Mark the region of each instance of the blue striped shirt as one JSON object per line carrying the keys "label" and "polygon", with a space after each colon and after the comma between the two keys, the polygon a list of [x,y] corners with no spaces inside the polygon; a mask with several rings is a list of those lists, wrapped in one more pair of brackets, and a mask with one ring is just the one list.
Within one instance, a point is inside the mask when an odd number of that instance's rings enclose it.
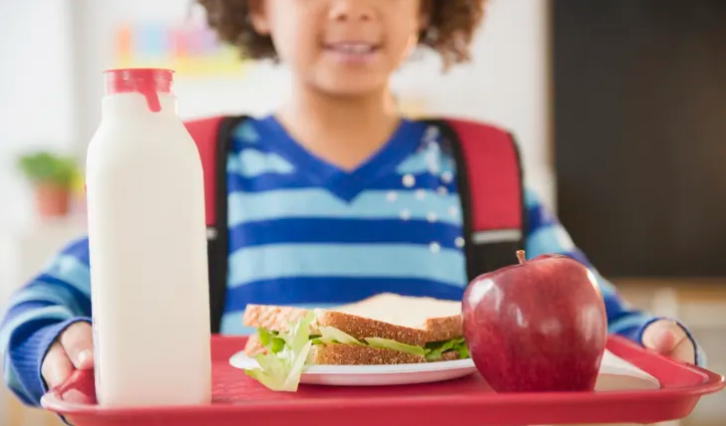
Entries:
{"label": "blue striped shirt", "polygon": [[[306,306],[329,306],[358,300],[383,292],[461,300],[467,282],[461,208],[457,187],[456,164],[442,144],[437,130],[419,122],[404,121],[384,147],[351,173],[317,158],[295,142],[275,118],[250,119],[235,130],[227,165],[229,234],[229,266],[226,303],[221,328],[223,334],[246,334],[252,331],[242,326],[241,316],[248,303]],[[0,330],[4,382],[26,403],[36,405],[47,388],[40,375],[42,357],[60,332],[75,321],[88,321],[91,314],[88,243],[85,237],[71,244],[46,266],[36,278],[14,294]],[[623,303],[612,285],[602,278],[578,249],[555,217],[548,213],[532,191],[525,196],[529,222],[526,249],[529,258],[546,253],[561,253],[574,257],[589,266],[599,279],[606,305],[610,331],[640,342],[643,328],[656,319]]]}

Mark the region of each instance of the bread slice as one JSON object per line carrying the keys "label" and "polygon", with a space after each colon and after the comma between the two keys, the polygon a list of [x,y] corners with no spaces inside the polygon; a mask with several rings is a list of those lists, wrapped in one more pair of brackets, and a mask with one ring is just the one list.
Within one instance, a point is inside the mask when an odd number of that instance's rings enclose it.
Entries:
{"label": "bread slice", "polygon": [[[373,337],[391,340],[413,346],[424,346],[428,343],[446,341],[463,337],[460,303],[420,297],[409,297],[392,294],[381,294],[359,302],[330,309],[313,309],[314,319],[311,325],[310,334],[319,334],[320,327],[333,327],[360,340]],[[308,358],[308,364],[345,365],[399,364],[423,363],[427,361],[424,356],[387,349],[382,349],[359,345],[329,344],[314,346]],[[261,328],[271,331],[287,332],[294,323],[309,314],[310,310],[291,307],[252,304],[247,306],[243,319],[244,325]],[[266,351],[255,334],[248,339],[245,351],[248,355],[253,356]],[[441,360],[458,359],[458,352],[446,352]]]}
{"label": "bread slice", "polygon": [[[463,336],[460,303],[429,298],[409,297],[390,294],[383,294],[355,303],[332,309],[317,309],[313,310],[315,317],[310,331],[313,335],[321,327],[327,326],[336,328],[358,339],[376,337],[416,346],[423,346],[427,343],[449,340]],[[244,325],[263,328],[268,330],[286,332],[291,326],[311,311],[300,308],[252,304],[247,306],[243,319]]]}

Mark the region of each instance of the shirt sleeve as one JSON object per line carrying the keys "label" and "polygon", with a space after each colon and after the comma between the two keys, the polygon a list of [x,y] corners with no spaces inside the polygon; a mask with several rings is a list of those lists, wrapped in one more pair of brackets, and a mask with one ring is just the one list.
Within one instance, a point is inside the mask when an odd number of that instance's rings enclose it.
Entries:
{"label": "shirt sleeve", "polygon": [[64,249],[32,280],[12,295],[8,308],[0,325],[0,351],[3,363],[3,381],[8,387],[23,403],[33,406],[39,406],[42,395],[49,390],[41,375],[42,362],[47,352],[58,336],[70,325],[79,321],[91,322],[90,274],[87,238],[82,238],[70,244]]}
{"label": "shirt sleeve", "polygon": [[[534,191],[527,189],[525,193],[525,205],[527,212],[527,232],[525,248],[527,258],[532,258],[544,254],[555,253],[569,256],[581,262],[592,271],[598,282],[604,299],[607,315],[609,332],[620,335],[641,344],[644,330],[652,323],[664,318],[654,316],[642,310],[634,308],[621,298],[613,284],[603,277],[574,243],[568,233],[559,221],[541,202]],[[706,361],[705,355],[688,328],[679,321],[675,320],[678,325],[683,329],[696,348],[695,360],[697,365],[704,366]]]}

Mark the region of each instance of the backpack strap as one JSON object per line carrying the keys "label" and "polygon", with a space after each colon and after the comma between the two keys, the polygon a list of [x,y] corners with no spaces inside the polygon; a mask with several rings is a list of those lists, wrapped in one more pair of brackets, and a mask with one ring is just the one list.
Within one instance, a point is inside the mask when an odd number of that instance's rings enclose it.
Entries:
{"label": "backpack strap", "polygon": [[526,231],[526,211],[524,203],[523,173],[520,156],[515,140],[510,133],[496,127],[460,119],[429,120],[429,122],[439,127],[444,140],[448,142],[456,162],[458,187],[462,205],[467,275],[470,281],[482,274],[516,263],[516,251],[524,247]]}
{"label": "backpack strap", "polygon": [[231,146],[232,139],[232,132],[247,116],[218,116],[185,122],[186,129],[194,140],[198,148],[203,168],[205,199],[205,215],[206,219],[210,300],[211,332],[220,333],[222,316],[224,311],[226,291],[228,254],[227,185],[227,156]]}

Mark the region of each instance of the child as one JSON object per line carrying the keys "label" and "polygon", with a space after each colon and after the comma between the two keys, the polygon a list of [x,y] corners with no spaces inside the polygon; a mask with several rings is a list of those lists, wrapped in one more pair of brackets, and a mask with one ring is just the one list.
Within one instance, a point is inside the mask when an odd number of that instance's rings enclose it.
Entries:
{"label": "child", "polygon": [[[222,334],[244,333],[240,317],[247,303],[305,305],[340,304],[386,291],[460,300],[467,282],[463,252],[462,219],[453,158],[440,145],[440,135],[428,131],[425,124],[404,119],[395,112],[388,79],[418,43],[436,49],[447,66],[468,60],[471,39],[484,13],[485,0],[199,0],[208,9],[209,23],[223,38],[254,58],[278,58],[291,68],[294,81],[291,100],[272,116],[247,120],[236,131],[228,163],[229,269]],[[0,331],[5,383],[27,404],[37,405],[44,391],[63,382],[73,370],[93,368],[90,320],[90,292],[87,239],[69,245],[40,275],[14,295]],[[673,321],[653,317],[624,305],[610,283],[598,276],[606,303],[610,329],[661,353],[689,362],[704,363],[687,329]],[[532,192],[526,194],[529,227],[526,249],[528,257],[550,252],[565,253],[588,264],[556,219],[548,214]]]}

